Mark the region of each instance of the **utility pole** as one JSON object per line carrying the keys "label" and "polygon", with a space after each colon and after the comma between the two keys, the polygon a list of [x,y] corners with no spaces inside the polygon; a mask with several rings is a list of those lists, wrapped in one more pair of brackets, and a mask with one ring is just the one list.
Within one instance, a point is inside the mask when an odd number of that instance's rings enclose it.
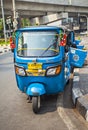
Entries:
{"label": "utility pole", "polygon": [[13,23],[15,31],[17,28],[17,22],[16,15],[16,11],[15,0],[12,0],[13,10]]}
{"label": "utility pole", "polygon": [[15,0],[12,0],[13,10],[13,14],[14,20],[16,17],[16,11],[15,4]]}
{"label": "utility pole", "polygon": [[69,0],[69,5],[73,4],[72,3],[72,0]]}
{"label": "utility pole", "polygon": [[86,19],[87,24],[86,22],[87,28],[87,34],[88,36],[88,16],[86,15],[81,15],[79,16],[84,16]]}
{"label": "utility pole", "polygon": [[88,34],[88,15],[87,17],[87,36]]}
{"label": "utility pole", "polygon": [[4,33],[5,43],[7,41],[6,34],[5,21],[4,13],[3,4],[3,0],[1,0],[1,4],[2,14],[3,23]]}

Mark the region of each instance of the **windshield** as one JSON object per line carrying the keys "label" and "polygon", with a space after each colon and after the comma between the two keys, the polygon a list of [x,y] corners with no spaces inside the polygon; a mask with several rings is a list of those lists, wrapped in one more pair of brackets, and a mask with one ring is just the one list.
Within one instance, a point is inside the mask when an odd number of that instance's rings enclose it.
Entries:
{"label": "windshield", "polygon": [[57,32],[55,31],[33,31],[29,32],[22,32],[19,34],[18,41],[18,45],[17,54],[20,56],[28,57],[33,56],[38,57],[53,56],[57,55],[59,52],[59,38]]}

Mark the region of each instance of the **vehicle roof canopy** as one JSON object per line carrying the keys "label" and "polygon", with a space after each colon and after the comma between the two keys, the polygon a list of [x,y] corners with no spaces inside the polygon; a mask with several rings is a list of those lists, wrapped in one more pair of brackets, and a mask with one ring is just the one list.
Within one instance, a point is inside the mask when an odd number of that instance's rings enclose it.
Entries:
{"label": "vehicle roof canopy", "polygon": [[16,31],[34,31],[41,30],[39,31],[46,30],[63,30],[63,31],[67,29],[63,27],[53,26],[31,26],[29,27],[21,28]]}

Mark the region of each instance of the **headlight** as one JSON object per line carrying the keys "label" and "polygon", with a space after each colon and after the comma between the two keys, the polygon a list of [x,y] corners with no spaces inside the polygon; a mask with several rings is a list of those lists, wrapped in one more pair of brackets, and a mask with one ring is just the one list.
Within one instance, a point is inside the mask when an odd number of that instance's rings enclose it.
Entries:
{"label": "headlight", "polygon": [[61,65],[53,67],[51,67],[46,70],[46,76],[51,76],[58,75],[61,71]]}
{"label": "headlight", "polygon": [[19,66],[15,66],[15,70],[16,74],[17,74],[21,76],[25,76],[26,74],[24,68]]}

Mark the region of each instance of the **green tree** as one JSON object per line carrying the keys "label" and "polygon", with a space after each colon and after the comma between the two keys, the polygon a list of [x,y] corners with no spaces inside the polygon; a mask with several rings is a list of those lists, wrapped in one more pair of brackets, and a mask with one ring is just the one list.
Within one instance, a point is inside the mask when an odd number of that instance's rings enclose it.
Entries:
{"label": "green tree", "polygon": [[3,21],[4,20],[0,19],[0,38],[3,37]]}
{"label": "green tree", "polygon": [[3,30],[3,22],[1,18],[0,21],[0,30]]}
{"label": "green tree", "polygon": [[30,26],[30,22],[28,18],[23,18],[21,19],[22,27],[25,27]]}

